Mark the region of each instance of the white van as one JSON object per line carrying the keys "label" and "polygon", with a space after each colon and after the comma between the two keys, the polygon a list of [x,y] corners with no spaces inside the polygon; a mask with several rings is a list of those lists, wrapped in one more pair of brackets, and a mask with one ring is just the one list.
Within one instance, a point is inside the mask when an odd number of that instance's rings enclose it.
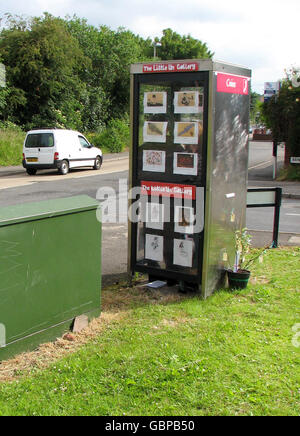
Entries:
{"label": "white van", "polygon": [[79,132],[70,130],[58,129],[38,129],[27,132],[23,148],[23,166],[29,175],[35,175],[37,170],[48,169],[58,169],[61,175],[66,175],[71,168],[85,167],[90,166],[97,170],[101,168],[103,158],[101,150],[91,145],[85,137]]}

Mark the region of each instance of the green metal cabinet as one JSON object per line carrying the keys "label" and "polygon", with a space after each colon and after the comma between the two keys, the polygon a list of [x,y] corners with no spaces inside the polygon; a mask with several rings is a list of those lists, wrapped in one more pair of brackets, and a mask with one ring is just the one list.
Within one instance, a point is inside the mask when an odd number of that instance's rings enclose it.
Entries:
{"label": "green metal cabinet", "polygon": [[0,361],[19,352],[32,349],[40,343],[55,339],[70,327],[75,317],[84,314],[90,318],[100,315],[101,283],[101,223],[97,220],[96,213],[99,203],[87,196],[73,197],[0,208]]}

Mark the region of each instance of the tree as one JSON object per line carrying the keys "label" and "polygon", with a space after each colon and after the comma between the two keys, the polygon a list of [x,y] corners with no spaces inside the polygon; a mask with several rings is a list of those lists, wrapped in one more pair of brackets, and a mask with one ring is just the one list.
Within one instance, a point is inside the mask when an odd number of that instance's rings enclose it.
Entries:
{"label": "tree", "polygon": [[[50,126],[59,126],[81,130],[98,131],[113,118],[121,118],[129,112],[130,64],[138,62],[145,62],[153,58],[153,45],[151,39],[144,39],[121,27],[115,31],[106,26],[95,27],[88,24],[87,20],[76,17],[56,18],[46,12],[42,17],[27,18],[7,16],[7,26],[0,32],[0,49],[1,57],[7,68],[7,93],[0,91],[0,107],[2,107],[2,118],[10,120],[26,128]],[[166,59],[208,58],[212,56],[206,45],[190,36],[181,36],[170,29],[165,29],[161,38],[160,57]]]}
{"label": "tree", "polygon": [[260,115],[262,104],[260,101],[260,96],[258,93],[251,91],[250,100],[250,122],[253,124],[257,124],[257,121],[258,123],[260,119]]}
{"label": "tree", "polygon": [[197,59],[212,58],[213,54],[207,47],[206,43],[203,43],[199,40],[192,38],[190,35],[186,36],[182,36],[178,34],[169,28],[164,30],[163,31],[163,35],[159,42],[161,45],[159,49],[159,56],[162,60],[183,59]]}
{"label": "tree", "polygon": [[0,114],[4,109],[6,104],[6,100],[7,92],[5,89],[1,88],[0,89]]}
{"label": "tree", "polygon": [[287,151],[285,162],[287,165],[289,162],[289,156],[300,156],[300,84],[298,81],[297,77],[300,77],[300,69],[292,68],[286,72],[286,77],[283,79],[279,95],[272,97],[269,101],[264,103],[263,108],[263,113],[268,127],[272,129],[274,141],[279,142],[285,142]]}
{"label": "tree", "polygon": [[[86,56],[90,58],[91,64],[89,68],[85,70],[83,79],[88,85],[89,92],[88,99],[99,107],[98,113],[101,114],[101,121],[107,123],[110,118],[118,117],[129,110],[129,83],[130,77],[129,72],[130,64],[140,61],[144,58],[143,50],[144,44],[142,39],[124,28],[120,28],[115,31],[106,26],[95,27],[87,24],[87,20],[75,17],[67,20],[67,25],[70,32],[78,41],[81,48]],[[94,124],[96,129],[97,119],[96,115],[90,125]],[[100,99],[97,103],[97,89]]]}
{"label": "tree", "polygon": [[[82,116],[86,124],[95,131],[103,122],[107,124],[110,119],[121,117],[129,110],[129,101],[130,79],[129,71],[131,63],[147,61],[153,58],[153,45],[151,39],[143,39],[122,27],[115,31],[106,26],[95,27],[88,24],[86,20],[74,16],[66,20],[68,29],[72,36],[77,39],[80,47],[84,53],[91,61],[90,67],[85,69],[81,78],[87,85],[87,98],[85,106],[86,113]],[[161,59],[198,58],[212,57],[212,53],[208,51],[207,46],[189,36],[183,37],[177,34],[170,29],[166,29],[161,40],[160,55]]]}
{"label": "tree", "polygon": [[78,73],[89,63],[89,59],[85,58],[76,40],[69,33],[63,20],[44,13],[43,17],[31,19],[26,22],[10,18],[9,28],[1,31],[0,48],[3,60],[7,67],[7,81],[10,91],[10,97],[7,102],[7,112],[12,120],[27,127],[38,125],[39,127],[61,125],[65,127],[81,127],[80,113],[85,86],[83,82],[79,80]]}

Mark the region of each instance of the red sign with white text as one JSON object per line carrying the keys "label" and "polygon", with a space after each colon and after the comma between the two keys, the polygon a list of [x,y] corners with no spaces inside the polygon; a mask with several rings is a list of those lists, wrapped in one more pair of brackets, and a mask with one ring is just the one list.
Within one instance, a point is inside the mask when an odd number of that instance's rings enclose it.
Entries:
{"label": "red sign with white text", "polygon": [[153,73],[174,72],[191,72],[198,71],[199,69],[199,65],[195,62],[175,62],[171,63],[166,63],[144,64],[143,67],[143,73]]}
{"label": "red sign with white text", "polygon": [[250,79],[248,77],[232,75],[221,73],[217,73],[217,91],[220,92],[236,94],[244,95],[248,95],[249,93],[249,81]]}
{"label": "red sign with white text", "polygon": [[141,181],[141,195],[159,196],[181,198],[195,200],[196,196],[196,186],[183,185],[179,184],[168,183],[156,182],[145,181]]}

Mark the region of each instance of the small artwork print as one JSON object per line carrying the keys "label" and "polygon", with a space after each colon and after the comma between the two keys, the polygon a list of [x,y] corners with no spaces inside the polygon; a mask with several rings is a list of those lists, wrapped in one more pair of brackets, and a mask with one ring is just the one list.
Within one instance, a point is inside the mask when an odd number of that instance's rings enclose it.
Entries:
{"label": "small artwork print", "polygon": [[146,204],[146,227],[159,230],[163,230],[164,224],[164,205],[158,203],[152,202]]}
{"label": "small artwork print", "polygon": [[182,92],[175,92],[174,99],[174,113],[198,113],[203,112],[203,95],[196,91],[186,91]]}
{"label": "small artwork print", "polygon": [[185,267],[192,267],[193,257],[193,242],[192,240],[180,239],[174,239],[174,243],[173,262],[176,266],[177,265]]}
{"label": "small artwork print", "polygon": [[196,122],[177,122],[175,123],[174,134],[174,141],[175,143],[186,144],[198,144],[198,123]]}
{"label": "small artwork print", "polygon": [[176,206],[175,209],[175,232],[184,233],[189,233],[189,234],[193,233],[194,227],[195,218],[193,208],[189,207]]}
{"label": "small artwork print", "polygon": [[163,236],[156,235],[150,234],[146,234],[145,237],[146,237],[145,244],[145,258],[148,259],[155,261],[162,262],[163,260]]}
{"label": "small artwork print", "polygon": [[165,151],[155,150],[144,150],[143,153],[143,171],[160,172],[165,172],[165,161],[166,155]]}
{"label": "small artwork print", "polygon": [[167,109],[167,93],[165,92],[148,92],[144,93],[144,113],[148,114],[149,113],[154,113],[152,114],[161,113],[166,113]]}
{"label": "small artwork print", "polygon": [[145,122],[143,130],[143,134],[144,142],[152,142],[165,143],[166,141],[167,126],[168,122]]}
{"label": "small artwork print", "polygon": [[191,175],[197,175],[198,169],[198,155],[195,153],[174,153],[174,166],[173,170],[174,174]]}

